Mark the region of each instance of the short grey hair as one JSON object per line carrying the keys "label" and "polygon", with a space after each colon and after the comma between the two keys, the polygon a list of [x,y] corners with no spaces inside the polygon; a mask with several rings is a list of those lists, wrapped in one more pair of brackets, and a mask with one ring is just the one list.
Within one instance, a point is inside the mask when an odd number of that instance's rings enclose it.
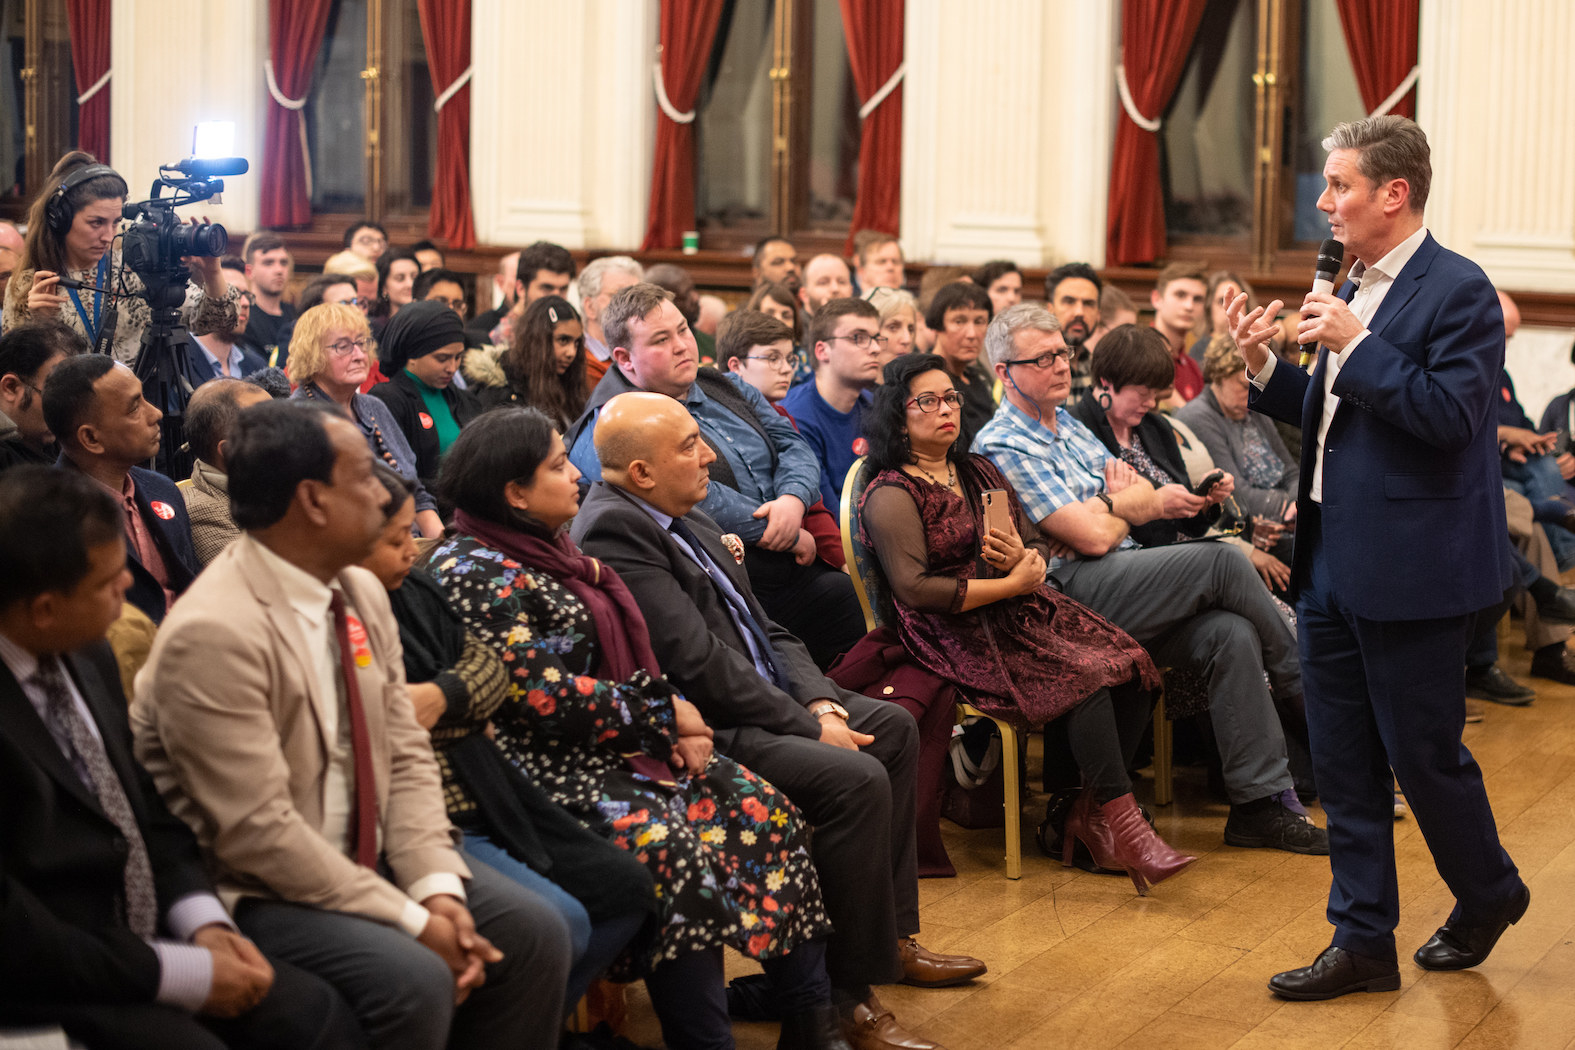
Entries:
{"label": "short grey hair", "polygon": [[1026,300],[1011,307],[996,316],[988,326],[984,339],[984,348],[992,365],[1004,363],[1014,359],[1016,353],[1015,338],[1020,331],[1031,330],[1049,333],[1059,332],[1062,328],[1055,316],[1041,303]]}
{"label": "short grey hair", "polygon": [[620,347],[630,350],[629,325],[634,319],[642,319],[666,302],[674,300],[672,293],[657,285],[642,281],[617,292],[609,302],[601,317],[606,346],[610,349]]}
{"label": "short grey hair", "polygon": [[1409,204],[1411,212],[1422,213],[1429,194],[1431,177],[1430,150],[1425,133],[1414,121],[1401,116],[1385,115],[1341,123],[1322,142],[1323,150],[1349,149],[1358,151],[1358,171],[1376,186],[1397,179],[1404,179],[1409,187]]}
{"label": "short grey hair", "polygon": [[605,277],[610,271],[624,272],[638,281],[644,281],[644,270],[638,262],[629,256],[619,255],[599,258],[587,264],[578,277],[577,287],[582,304],[600,295]]}

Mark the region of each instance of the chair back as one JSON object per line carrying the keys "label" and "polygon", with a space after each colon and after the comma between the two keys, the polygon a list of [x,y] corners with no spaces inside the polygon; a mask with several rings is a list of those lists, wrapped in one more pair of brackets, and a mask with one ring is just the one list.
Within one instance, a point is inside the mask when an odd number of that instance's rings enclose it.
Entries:
{"label": "chair back", "polygon": [[888,624],[894,619],[889,594],[875,553],[860,540],[859,500],[876,473],[868,466],[867,457],[860,456],[850,467],[842,488],[839,521],[845,560],[869,631]]}

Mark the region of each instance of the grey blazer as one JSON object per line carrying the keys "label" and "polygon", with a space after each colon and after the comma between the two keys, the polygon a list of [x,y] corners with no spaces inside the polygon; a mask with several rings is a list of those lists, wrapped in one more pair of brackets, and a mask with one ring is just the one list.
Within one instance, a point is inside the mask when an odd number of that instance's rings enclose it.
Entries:
{"label": "grey blazer", "polygon": [[[1176,417],[1188,426],[1204,444],[1217,466],[1231,474],[1235,480],[1235,498],[1246,514],[1277,517],[1286,500],[1296,500],[1301,470],[1268,416],[1249,411],[1244,424],[1235,424],[1224,415],[1211,389],[1206,388],[1201,394],[1176,412]],[[1241,466],[1245,451],[1245,427],[1253,427],[1283,463],[1284,473],[1278,485],[1272,488],[1252,487],[1246,483]]]}

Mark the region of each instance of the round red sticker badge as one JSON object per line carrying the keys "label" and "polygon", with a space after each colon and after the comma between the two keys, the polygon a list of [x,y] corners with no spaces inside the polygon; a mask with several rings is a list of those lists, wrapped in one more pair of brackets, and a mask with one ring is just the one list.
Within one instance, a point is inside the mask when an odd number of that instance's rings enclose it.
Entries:
{"label": "round red sticker badge", "polygon": [[151,506],[152,511],[162,520],[172,520],[175,516],[175,511],[171,506],[161,501],[152,501]]}
{"label": "round red sticker badge", "polygon": [[419,421],[424,429],[433,429],[435,424],[431,416],[424,412],[418,413]]}
{"label": "round red sticker badge", "polygon": [[371,662],[371,654],[367,644],[368,636],[363,624],[355,616],[347,614],[346,618],[348,639],[352,648],[353,658],[358,667],[367,667]]}
{"label": "round red sticker badge", "polygon": [[862,456],[868,453],[869,444],[866,438],[860,436],[854,440],[851,446],[851,451],[857,456]]}

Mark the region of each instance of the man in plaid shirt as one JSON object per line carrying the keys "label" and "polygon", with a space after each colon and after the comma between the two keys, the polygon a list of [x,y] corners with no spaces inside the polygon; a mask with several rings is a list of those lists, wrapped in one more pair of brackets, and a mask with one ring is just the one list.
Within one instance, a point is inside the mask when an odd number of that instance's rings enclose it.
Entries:
{"label": "man in plaid shirt", "polygon": [[989,457],[1004,473],[1053,546],[1052,580],[1066,593],[1099,612],[1143,643],[1160,666],[1194,668],[1207,679],[1210,713],[1231,805],[1224,835],[1227,844],[1327,855],[1328,834],[1307,819],[1296,799],[1274,698],[1298,710],[1302,693],[1295,636],[1246,558],[1230,546],[1206,541],[1143,549],[1129,535],[1132,527],[1160,519],[1193,517],[1207,502],[1179,484],[1156,487],[1109,453],[1096,436],[1061,407],[1070,395],[1070,371],[1065,343],[1055,317],[1038,304],[1022,303],[997,316],[987,332],[984,349],[1005,392],[997,413],[974,441],[973,451]]}

